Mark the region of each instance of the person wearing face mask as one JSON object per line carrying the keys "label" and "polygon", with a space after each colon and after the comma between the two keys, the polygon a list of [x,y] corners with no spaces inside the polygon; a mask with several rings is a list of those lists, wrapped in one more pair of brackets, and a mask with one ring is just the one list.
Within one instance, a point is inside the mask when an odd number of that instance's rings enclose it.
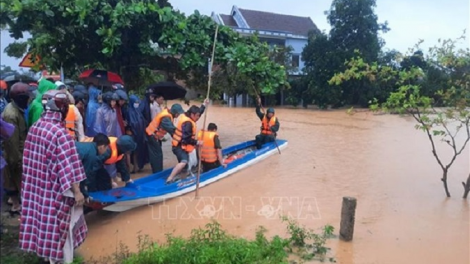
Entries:
{"label": "person wearing face mask", "polygon": [[146,144],[145,131],[146,128],[145,123],[145,118],[140,110],[140,106],[141,100],[135,95],[131,95],[129,98],[129,105],[126,112],[127,114],[128,127],[134,140],[138,144],[136,149],[131,155],[131,163],[133,164],[133,168],[132,173],[136,172],[136,168],[140,172],[148,161],[148,149]]}
{"label": "person wearing face mask", "polygon": [[9,212],[13,217],[16,214],[20,215],[21,209],[19,195],[20,194],[21,186],[23,159],[23,151],[25,142],[27,135],[27,129],[24,112],[28,105],[30,93],[29,92],[29,85],[25,83],[19,82],[12,86],[9,94],[11,101],[6,107],[2,114],[2,117],[4,121],[11,124],[15,127],[13,135],[7,139],[3,141],[3,148],[5,157],[7,164],[4,170],[4,186],[7,195],[13,203]]}

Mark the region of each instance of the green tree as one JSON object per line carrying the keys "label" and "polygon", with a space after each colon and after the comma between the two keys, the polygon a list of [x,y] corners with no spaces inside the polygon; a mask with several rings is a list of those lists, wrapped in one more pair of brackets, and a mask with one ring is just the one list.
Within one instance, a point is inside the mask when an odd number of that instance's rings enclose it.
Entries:
{"label": "green tree", "polygon": [[[214,74],[215,79],[213,83],[215,87],[210,91],[213,97],[219,97],[221,92],[236,93],[253,93],[253,90],[268,94],[275,94],[286,82],[286,72],[283,66],[270,58],[270,49],[266,43],[261,43],[257,37],[243,37],[228,27],[220,26],[217,37],[214,62],[214,70],[219,71]],[[164,33],[160,39],[167,47],[164,52],[177,61],[176,77],[185,81],[188,86],[202,92],[206,91],[208,79],[208,65],[212,50],[214,36],[217,25],[210,17],[202,15],[198,11],[186,18],[180,14],[176,19],[165,25]],[[241,80],[233,76],[242,77]],[[220,85],[224,87],[216,87]]]}
{"label": "green tree", "polygon": [[[381,24],[377,23],[378,18],[374,12],[376,5],[376,0],[334,0],[327,17],[331,27],[330,36],[330,40],[338,50],[335,56],[339,56],[343,62],[350,59],[354,56],[354,52],[358,51],[366,62],[376,62],[382,46],[385,42],[379,38],[378,34],[381,30],[384,33],[388,31],[387,23]],[[344,83],[341,86],[343,103],[348,104],[359,104],[363,106],[367,106],[369,100],[373,98],[372,85],[366,80],[357,80]],[[337,69],[341,71],[345,69],[344,66]]]}
{"label": "green tree", "polygon": [[[431,84],[425,71],[414,65],[407,68],[396,69],[389,66],[380,67],[377,63],[368,63],[358,56],[347,63],[349,67],[345,72],[335,75],[330,82],[338,84],[351,79],[366,79],[376,82],[394,81],[397,88],[392,92],[384,103],[373,103],[370,109],[396,112],[412,116],[416,122],[416,128],[424,131],[431,145],[433,155],[442,172],[441,180],[447,196],[451,197],[448,187],[448,174],[457,157],[462,153],[470,140],[470,112],[468,108],[470,104],[470,50],[456,49],[455,45],[458,40],[445,40],[438,46],[431,48],[425,60],[428,67],[441,70],[447,80],[445,83],[440,82],[440,86],[433,96],[424,95],[422,91],[430,91],[425,87]],[[453,154],[449,160],[445,161],[437,147],[440,143],[448,145],[451,149]],[[464,189],[463,197],[467,198],[470,188],[470,174],[466,182],[462,182]],[[463,143],[458,140],[462,133]],[[446,108],[436,108],[438,104]]]}
{"label": "green tree", "polygon": [[337,51],[332,44],[327,35],[322,33],[323,34],[310,34],[307,46],[304,49],[302,53],[302,57],[305,61],[305,66],[304,70],[306,74],[303,78],[303,83],[306,85],[307,89],[302,95],[305,105],[313,102],[321,108],[325,108],[329,105],[338,106],[342,104],[341,98],[342,96],[342,91],[339,86],[332,86],[328,84],[328,82],[338,69],[342,67],[341,57],[337,56]]}
{"label": "green tree", "polygon": [[[8,20],[3,19],[2,23],[8,23],[11,36],[18,39],[23,37],[23,32],[29,32],[32,37],[26,41],[30,51],[34,54],[40,55],[43,64],[48,66],[51,70],[56,70],[63,66],[66,73],[70,75],[84,66],[93,65],[98,63],[107,69],[121,74],[129,87],[135,87],[140,67],[152,67],[153,61],[151,57],[154,51],[151,44],[157,42],[162,32],[162,24],[171,19],[173,15],[171,7],[160,8],[159,4],[163,5],[165,1],[154,2],[149,0],[133,1],[129,0],[95,1],[77,0],[79,1],[47,0],[28,1],[24,0],[13,0],[4,6],[4,11],[8,16]],[[13,45],[6,48],[12,50]]]}
{"label": "green tree", "polygon": [[376,0],[334,0],[329,11],[325,12],[331,27],[329,34],[312,34],[302,56],[307,66],[306,75],[307,90],[305,94],[311,95],[314,102],[322,108],[331,105],[336,107],[347,104],[358,104],[366,106],[377,90],[366,80],[353,80],[336,85],[329,85],[328,81],[335,73],[344,71],[346,67],[344,62],[355,56],[355,52],[359,52],[366,62],[373,62],[377,60],[384,42],[378,35],[379,31],[384,33],[388,31],[387,23],[379,24],[374,11]]}
{"label": "green tree", "polygon": [[331,7],[327,15],[328,20],[331,27],[330,36],[331,40],[339,50],[344,52],[347,58],[351,58],[354,54],[357,49],[366,62],[371,62],[377,61],[383,40],[379,39],[378,32],[388,32],[387,23],[381,24],[377,23],[378,18],[374,12],[376,5],[376,0],[333,0]]}
{"label": "green tree", "polygon": [[[23,37],[23,32],[27,31],[32,35],[26,44],[31,52],[40,56],[43,64],[55,70],[63,66],[68,76],[87,68],[98,66],[121,74],[128,88],[135,89],[143,85],[141,73],[141,68],[167,71],[167,79],[177,79],[186,81],[191,87],[203,91],[207,83],[207,67],[216,26],[210,17],[201,15],[197,11],[188,17],[181,13],[171,9],[171,5],[167,1],[137,0],[99,0],[95,1],[79,0],[75,1],[53,0],[14,0],[3,5],[6,18],[2,18],[1,23],[8,23],[11,35],[17,39]],[[285,81],[285,72],[280,65],[267,59],[269,50],[255,38],[243,38],[228,27],[221,26],[217,41],[216,64],[223,68],[230,63],[267,93],[274,93]],[[11,45],[8,50],[20,50]]]}

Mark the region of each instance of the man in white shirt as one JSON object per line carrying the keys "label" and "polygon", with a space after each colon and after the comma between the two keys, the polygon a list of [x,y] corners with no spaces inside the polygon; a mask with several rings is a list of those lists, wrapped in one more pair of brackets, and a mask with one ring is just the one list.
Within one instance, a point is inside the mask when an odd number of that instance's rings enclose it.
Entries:
{"label": "man in white shirt", "polygon": [[152,94],[151,96],[150,94],[150,105],[151,119],[152,121],[155,117],[157,115],[162,111],[164,102],[164,97],[160,94],[155,94],[157,95]]}

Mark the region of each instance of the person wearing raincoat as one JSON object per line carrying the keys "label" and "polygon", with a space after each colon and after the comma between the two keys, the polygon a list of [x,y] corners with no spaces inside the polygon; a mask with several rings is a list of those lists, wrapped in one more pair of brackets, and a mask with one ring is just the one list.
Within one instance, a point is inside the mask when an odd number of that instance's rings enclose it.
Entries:
{"label": "person wearing raincoat", "polygon": [[85,128],[85,132],[86,136],[90,137],[94,137],[97,133],[95,131],[94,126],[95,128],[96,116],[97,110],[100,108],[101,104],[98,100],[98,99],[101,94],[100,90],[94,86],[90,86],[88,90],[89,100],[86,107],[85,118],[86,127]]}
{"label": "person wearing raincoat", "polygon": [[29,106],[28,111],[28,119],[27,123],[28,127],[31,127],[41,116],[43,112],[42,97],[47,91],[56,89],[56,85],[53,83],[43,78],[39,82],[39,83],[35,99],[33,100]]}
{"label": "person wearing raincoat", "polygon": [[114,90],[114,93],[118,95],[119,99],[116,105],[116,110],[118,122],[119,125],[123,134],[125,134],[126,129],[127,125],[127,106],[126,104],[129,99],[127,93],[124,88],[125,87],[120,84],[116,84],[112,86]]}
{"label": "person wearing raincoat", "polygon": [[143,169],[144,165],[148,162],[149,155],[148,154],[148,149],[146,144],[145,131],[146,128],[145,123],[145,118],[140,110],[140,106],[141,100],[135,95],[131,95],[129,98],[129,104],[127,110],[127,122],[132,134],[132,136],[137,145],[136,150],[132,153],[131,160],[134,166],[133,171],[134,173],[137,167],[139,172]]}
{"label": "person wearing raincoat", "polygon": [[141,100],[139,108],[145,120],[145,125],[148,126],[152,120],[151,114],[151,110],[150,105],[152,101],[150,98],[150,97],[155,95],[155,94],[152,89],[147,89],[144,98]]}
{"label": "person wearing raincoat", "polygon": [[116,105],[119,99],[118,95],[112,92],[107,92],[103,94],[103,103],[98,109],[96,113],[96,118],[94,127],[95,133],[102,133],[110,137],[118,137],[123,134],[118,122],[117,118]]}

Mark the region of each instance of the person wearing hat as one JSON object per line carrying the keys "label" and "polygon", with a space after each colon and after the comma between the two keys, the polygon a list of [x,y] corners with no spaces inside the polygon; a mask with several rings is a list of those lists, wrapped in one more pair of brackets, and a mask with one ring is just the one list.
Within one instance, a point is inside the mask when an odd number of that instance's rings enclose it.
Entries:
{"label": "person wearing hat", "polygon": [[21,209],[20,200],[20,195],[22,180],[24,147],[28,132],[24,116],[24,112],[28,105],[30,93],[29,92],[29,85],[22,82],[17,82],[12,86],[9,94],[12,101],[7,105],[1,116],[4,121],[14,125],[14,134],[3,142],[3,150],[7,164],[3,172],[4,187],[7,195],[11,200],[12,204],[11,208],[9,212],[12,216],[16,214],[20,214]]}
{"label": "person wearing hat", "polygon": [[36,95],[34,99],[30,104],[28,108],[28,115],[27,126],[30,127],[40,118],[43,113],[44,109],[44,107],[42,103],[42,96],[47,92],[51,90],[55,90],[57,86],[52,82],[44,78],[43,78],[38,81],[38,87],[36,91]]}
{"label": "person wearing hat", "polygon": [[158,114],[155,117],[146,128],[148,143],[149,155],[149,159],[153,173],[159,172],[163,170],[163,162],[162,141],[165,135],[169,133],[172,137],[176,128],[173,123],[174,120],[184,113],[182,106],[177,103],[172,105],[171,109],[165,108]]}
{"label": "person wearing hat", "polygon": [[50,90],[44,94],[41,100],[44,106],[44,112],[40,119],[30,128],[24,145],[21,193],[22,206],[19,239],[19,245],[21,250],[34,253],[39,257],[46,259],[51,263],[69,263],[73,262],[74,249],[83,243],[87,234],[87,228],[83,213],[84,196],[80,189],[80,183],[86,179],[86,175],[73,141],[64,128],[63,123],[67,114],[70,103],[66,94],[62,91]]}
{"label": "person wearing hat", "polygon": [[67,96],[69,100],[70,104],[69,106],[67,115],[65,119],[65,124],[67,131],[71,137],[75,140],[82,141],[85,136],[84,130],[83,119],[82,115],[79,110],[75,105],[75,99],[73,95],[67,90],[67,86],[63,82],[57,81],[55,83],[57,90],[64,92]]}
{"label": "person wearing hat", "polygon": [[256,115],[260,118],[261,122],[261,133],[255,137],[256,145],[257,149],[261,148],[263,144],[275,141],[276,136],[280,126],[279,122],[276,116],[275,117],[275,112],[273,108],[268,108],[265,115],[261,110],[261,100],[258,96],[258,103],[256,109]]}

